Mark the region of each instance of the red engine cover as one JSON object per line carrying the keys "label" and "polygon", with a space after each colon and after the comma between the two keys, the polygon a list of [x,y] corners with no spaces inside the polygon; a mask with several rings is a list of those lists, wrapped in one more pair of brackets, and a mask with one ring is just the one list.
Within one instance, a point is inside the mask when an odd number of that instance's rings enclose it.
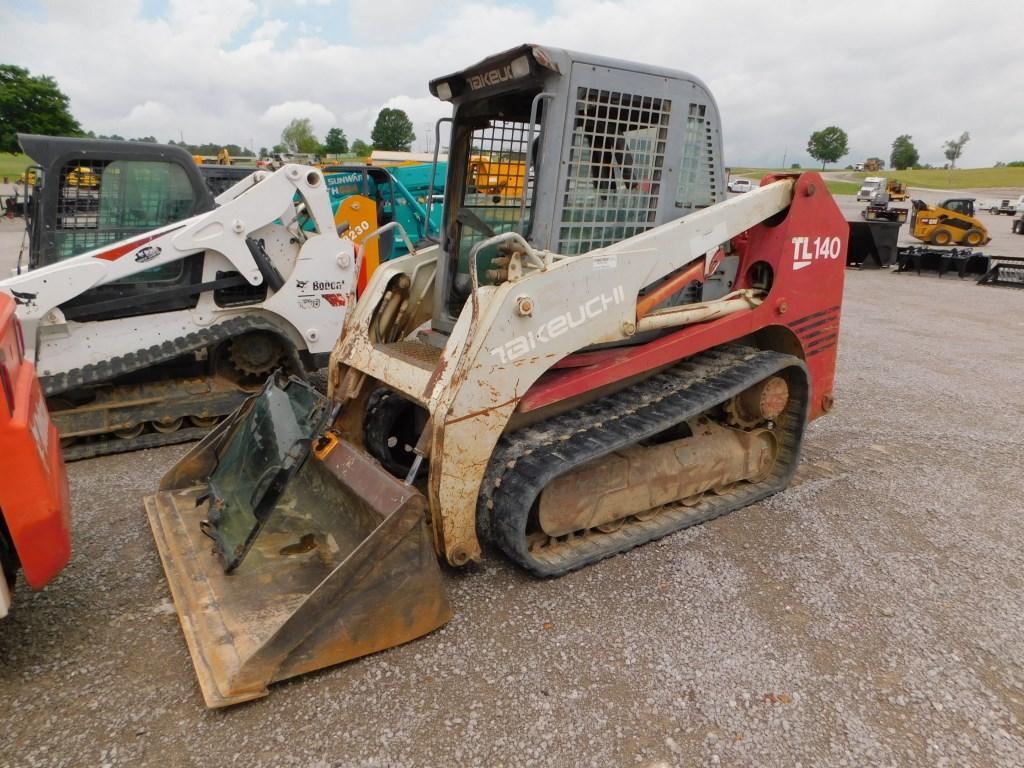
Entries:
{"label": "red engine cover", "polygon": [[[803,358],[811,377],[811,420],[831,409],[849,227],[818,173],[808,172],[797,177],[792,204],[780,222],[759,224],[733,240],[734,251],[740,258],[735,288],[751,287],[750,278],[759,263],[767,264],[774,276],[767,299],[755,309],[683,328],[642,345],[581,353],[569,357],[547,373],[523,396],[517,411],[528,412],[643,373],[731,341],[747,339],[759,345]],[[765,176],[762,185],[787,176]]]}

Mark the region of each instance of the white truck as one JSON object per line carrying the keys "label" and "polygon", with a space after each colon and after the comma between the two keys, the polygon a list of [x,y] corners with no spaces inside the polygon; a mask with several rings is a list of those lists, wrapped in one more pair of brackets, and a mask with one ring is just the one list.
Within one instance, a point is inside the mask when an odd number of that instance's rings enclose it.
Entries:
{"label": "white truck", "polygon": [[1012,225],[1012,232],[1016,234],[1024,235],[1024,195],[1021,195],[1018,199],[1016,205],[1016,210],[1019,215],[1014,218]]}
{"label": "white truck", "polygon": [[995,215],[1003,214],[1012,216],[1020,210],[1022,210],[1021,203],[1024,199],[1024,195],[1015,202],[1010,199],[1000,199],[997,205],[994,201],[988,209],[990,214]]}
{"label": "white truck", "polygon": [[857,192],[856,201],[871,201],[877,193],[884,190],[886,186],[886,179],[883,177],[866,177],[863,181],[861,188]]}

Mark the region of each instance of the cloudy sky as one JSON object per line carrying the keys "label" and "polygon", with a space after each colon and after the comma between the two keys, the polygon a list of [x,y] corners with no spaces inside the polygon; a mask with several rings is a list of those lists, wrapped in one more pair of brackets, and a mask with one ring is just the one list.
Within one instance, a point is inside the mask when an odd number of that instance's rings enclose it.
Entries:
{"label": "cloudy sky", "polygon": [[910,133],[925,163],[943,164],[942,143],[966,130],[972,134],[960,164],[966,167],[992,166],[997,161],[1024,160],[1024,104],[1019,95],[1024,76],[1024,18],[1019,2],[992,0],[977,9],[918,0],[888,3],[703,0],[511,0],[434,2],[405,0],[53,0],[0,0],[0,60],[56,77],[84,128],[101,133],[259,146],[272,146],[292,117],[310,117],[320,139],[331,126],[341,126],[350,138],[368,138],[376,114],[385,105],[405,109],[417,131],[416,149],[424,148],[428,125],[449,111],[427,93],[427,79],[464,67],[489,54],[526,42],[582,50],[690,71],[708,83],[721,108],[727,165],[763,165],[810,161],[805,148],[810,132],[834,124],[848,131],[851,149],[843,164],[876,155],[887,159],[895,136]]}

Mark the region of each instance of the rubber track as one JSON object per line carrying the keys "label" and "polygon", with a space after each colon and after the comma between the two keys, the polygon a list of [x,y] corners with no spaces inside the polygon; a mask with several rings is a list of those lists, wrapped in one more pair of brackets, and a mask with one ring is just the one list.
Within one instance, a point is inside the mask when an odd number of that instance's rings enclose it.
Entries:
{"label": "rubber track", "polygon": [[201,349],[214,346],[233,337],[255,330],[265,330],[280,334],[281,328],[265,318],[249,316],[236,316],[216,325],[150,347],[62,373],[39,377],[44,393],[48,397],[82,386],[110,381],[121,375],[162,363]]}
{"label": "rubber track", "polygon": [[[486,471],[477,510],[478,528],[516,562],[538,575],[554,577],[750,504],[786,488],[795,471],[807,420],[809,381],[804,362],[792,356],[735,345],[727,345],[693,357],[645,381],[580,408],[503,436]],[[696,505],[668,504],[646,521],[630,518],[614,532],[585,531],[555,540],[530,552],[525,538],[530,511],[543,488],[555,478],[587,462],[650,437],[713,408],[757,382],[788,368],[791,396],[786,412],[778,421],[779,455],[771,476],[758,483],[739,482],[720,495],[706,494]]]}
{"label": "rubber track", "polygon": [[82,441],[62,449],[63,458],[67,462],[102,456],[170,445],[202,439],[211,430],[208,428],[189,427],[166,433],[155,432],[145,433],[129,440],[114,436]]}

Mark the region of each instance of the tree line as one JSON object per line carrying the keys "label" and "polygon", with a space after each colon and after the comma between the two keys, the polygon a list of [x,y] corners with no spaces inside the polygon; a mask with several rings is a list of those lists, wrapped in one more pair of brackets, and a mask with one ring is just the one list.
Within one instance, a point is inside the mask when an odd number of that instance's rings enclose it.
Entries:
{"label": "tree line", "polygon": [[[821,161],[823,171],[828,163],[834,163],[848,153],[848,137],[845,131],[836,125],[811,133],[807,147],[808,154],[816,160]],[[929,167],[920,165],[919,153],[910,135],[902,134],[893,141],[889,158],[890,169],[901,170]],[[970,136],[969,131],[965,131],[957,138],[948,140],[943,145],[944,155],[949,162],[949,168],[956,168],[956,162],[961,156]],[[883,159],[877,157],[867,158],[867,163],[880,170],[886,166]],[[1019,165],[1016,161],[1007,165]]]}
{"label": "tree line", "polygon": [[310,118],[295,118],[282,131],[279,143],[270,148],[260,148],[260,155],[292,153],[322,155],[338,155],[353,154],[359,156],[366,156],[374,149],[400,151],[409,151],[415,138],[412,123],[404,109],[384,108],[378,115],[371,133],[371,143],[356,138],[350,145],[343,128],[333,127],[328,130],[322,143],[316,138]]}

